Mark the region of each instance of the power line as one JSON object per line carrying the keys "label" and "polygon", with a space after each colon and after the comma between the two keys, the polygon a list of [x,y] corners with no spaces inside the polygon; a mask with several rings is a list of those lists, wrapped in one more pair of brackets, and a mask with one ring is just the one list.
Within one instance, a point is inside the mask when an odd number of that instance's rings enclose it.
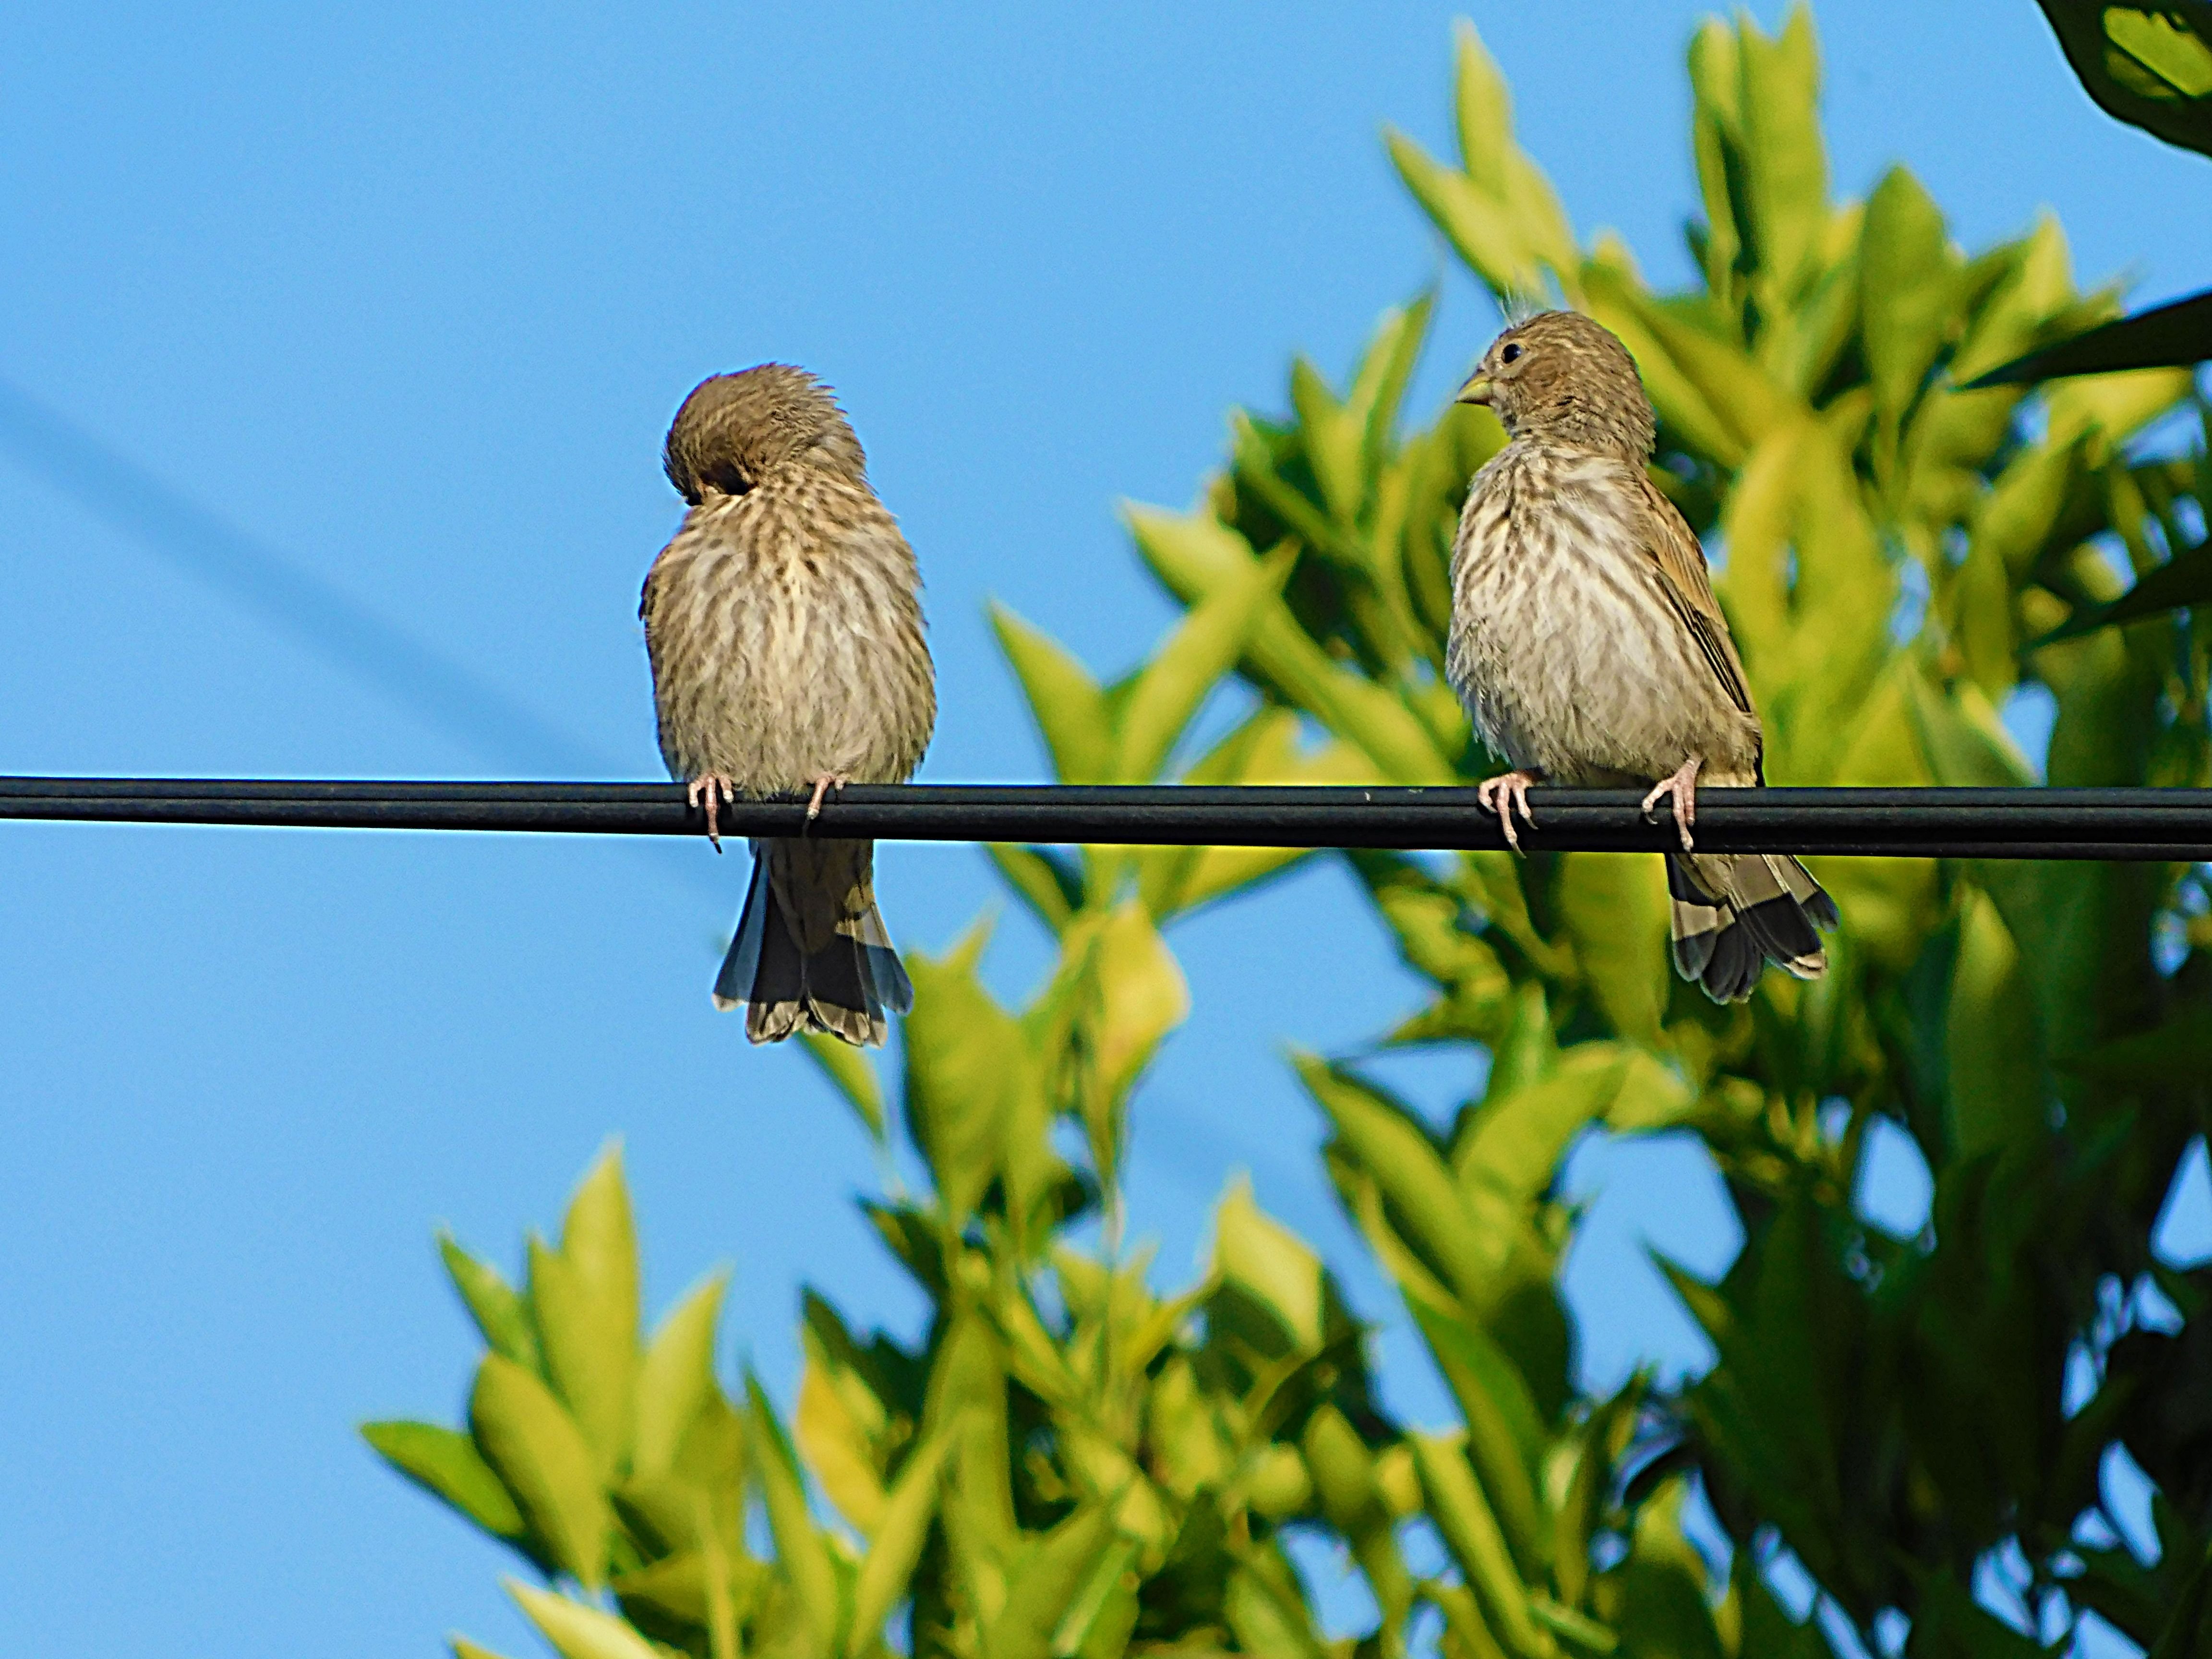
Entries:
{"label": "power line", "polygon": [[611,763],[573,733],[282,550],[236,526],[124,453],[13,384],[0,378],[0,444],[56,487],[197,578],[248,606],[320,656],[489,759],[520,766],[595,768]]}
{"label": "power line", "polygon": [[[732,836],[814,835],[885,840],[1436,849],[1503,848],[1498,821],[1469,788],[1015,786],[854,786],[830,799],[811,827],[797,799],[738,803],[723,810],[720,829]],[[1701,790],[1695,830],[1699,850],[1924,857],[2191,861],[2212,859],[2212,789],[1905,788]],[[676,784],[0,778],[0,817],[148,823],[651,836],[700,835],[705,822]],[[1539,789],[1529,794],[1537,821],[1520,832],[1528,850],[1666,851],[1678,846],[1672,822],[1646,822],[1637,791]]]}

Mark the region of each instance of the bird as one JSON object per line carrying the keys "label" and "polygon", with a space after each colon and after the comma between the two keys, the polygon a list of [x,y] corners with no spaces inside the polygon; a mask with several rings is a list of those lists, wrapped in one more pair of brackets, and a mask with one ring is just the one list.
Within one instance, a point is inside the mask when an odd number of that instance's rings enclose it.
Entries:
{"label": "bird", "polygon": [[1697,785],[1763,785],[1763,731],[1698,538],[1648,475],[1657,421],[1632,355],[1600,322],[1575,311],[1546,311],[1512,324],[1497,337],[1455,399],[1492,408],[1510,441],[1472,479],[1453,544],[1446,673],[1486,744],[1513,769],[1480,782],[1477,799],[1499,817],[1507,843],[1520,851],[1515,814],[1533,826],[1528,789],[1538,782],[1589,787],[1652,786],[1642,803],[1648,819],[1669,801],[1681,848],[1666,854],[1674,965],[1718,1003],[1748,999],[1770,962],[1802,980],[1820,978],[1828,963],[1819,931],[1838,926],[1834,902],[1794,856],[1698,853],[1694,837]]}
{"label": "bird", "polygon": [[[720,851],[720,815],[724,803],[806,792],[809,830],[829,793],[849,783],[902,783],[916,770],[933,732],[937,705],[915,554],[868,480],[865,453],[832,388],[793,364],[767,363],[704,380],[680,405],[665,441],[664,470],[689,510],[645,578],[640,611],[653,684],[660,753]],[[718,1009],[746,1006],[745,1035],[757,1044],[819,1031],[858,1046],[880,1046],[888,1037],[887,1012],[908,1012],[914,994],[874,899],[872,841],[805,835],[752,840],[752,872],[740,920],[713,989]]]}

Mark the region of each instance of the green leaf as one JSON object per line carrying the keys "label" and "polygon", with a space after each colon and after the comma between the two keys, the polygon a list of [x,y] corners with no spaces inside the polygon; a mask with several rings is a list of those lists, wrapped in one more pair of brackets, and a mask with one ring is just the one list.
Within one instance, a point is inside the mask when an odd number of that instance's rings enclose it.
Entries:
{"label": "green leaf", "polygon": [[580,1182],[567,1212],[557,1254],[532,1239],[530,1249],[530,1297],[549,1377],[596,1454],[603,1480],[611,1480],[626,1465],[633,1425],[640,1322],[638,1267],[635,1231],[618,1145],[609,1146]]}
{"label": "green leaf", "polygon": [[1424,1434],[1410,1439],[1431,1517],[1477,1600],[1490,1632],[1509,1653],[1529,1659],[1547,1659],[1552,1646],[1536,1623],[1527,1588],[1516,1572],[1497,1516],[1485,1499],[1466,1457],[1447,1443]]}
{"label": "green leaf", "polygon": [[592,1455],[577,1425],[543,1382],[513,1362],[495,1354],[485,1357],[478,1370],[470,1403],[470,1422],[476,1444],[556,1565],[587,1588],[597,1588],[602,1581],[612,1519]]}
{"label": "green leaf", "polygon": [[981,1650],[985,1659],[1043,1659],[1054,1651],[1054,1636],[1067,1607],[1115,1539],[1113,1505],[1108,1502],[1086,1504],[1025,1547],[1012,1573],[1004,1607],[985,1629]]}
{"label": "green leaf", "polygon": [[2015,358],[1977,377],[1966,389],[2027,384],[2076,374],[2111,373],[2161,367],[2187,367],[2212,358],[2212,289],[2089,329],[2054,344]]}
{"label": "green leaf", "polygon": [[1072,785],[1109,781],[1114,738],[1111,720],[1100,685],[1071,653],[1006,607],[993,602],[991,621],[1001,648],[1018,678],[1036,722],[1050,753],[1057,781]]}
{"label": "green leaf", "polygon": [[1575,948],[1577,963],[1606,1018],[1620,1035],[1638,1042],[1656,1045],[1672,975],[1668,954],[1668,906],[1663,864],[1657,859],[1615,854],[1570,852],[1560,859],[1557,915]]}
{"label": "green leaf", "polygon": [[2039,0],[2084,89],[2107,113],[2179,147],[2212,155],[2212,28],[2202,20],[2201,9],[2150,0]]}
{"label": "green leaf", "polygon": [[1899,431],[1942,344],[1944,329],[1951,313],[1952,275],[1942,215],[1923,186],[1902,167],[1892,167],[1869,199],[1863,224],[1860,269],[1863,343],[1877,410],[1891,434]]}
{"label": "green leaf", "polygon": [[626,1344],[612,1335],[623,1314],[595,1300],[566,1255],[532,1236],[528,1243],[530,1298],[546,1362],[547,1378],[586,1438],[601,1480],[611,1485],[624,1468],[634,1422],[635,1357],[633,1340]]}
{"label": "green leaf", "polygon": [[907,1595],[939,1502],[939,1488],[952,1441],[948,1436],[932,1437],[912,1453],[892,1486],[860,1569],[854,1593],[851,1644],[857,1649],[878,1635],[896,1604]]}
{"label": "green leaf", "polygon": [[2031,1142],[2045,1122],[2045,1094],[2037,1013],[2016,945],[1992,900],[1971,887],[1962,897],[1960,943],[1946,1023],[1946,1050],[1949,1062],[1948,1098],[1952,1147],[1960,1158]]}
{"label": "green leaf", "polygon": [[1401,402],[1423,348],[1437,297],[1433,289],[1423,294],[1404,308],[1385,313],[1347,398],[1347,406],[1362,422],[1363,471],[1370,477],[1379,475],[1389,454]]}
{"label": "green leaf", "polygon": [[808,1054],[832,1085],[856,1111],[872,1139],[881,1146],[886,1141],[887,1129],[880,1080],[866,1051],[817,1031],[804,1031],[800,1035]]}
{"label": "green leaf", "polygon": [[[1368,756],[1385,780],[1409,785],[1456,782],[1456,773],[1424,725],[1401,698],[1370,680],[1340,667],[1300,628],[1285,605],[1267,605],[1254,629],[1247,659],[1261,678],[1279,687],[1288,698]],[[1140,552],[1168,586],[1187,602],[1193,602],[1248,571],[1255,560],[1249,542],[1210,515],[1178,516],[1132,507],[1126,512]]]}
{"label": "green leaf", "polygon": [[979,935],[950,957],[939,961],[914,954],[906,962],[915,988],[915,1006],[905,1022],[906,1110],[917,1146],[930,1165],[945,1213],[957,1222],[970,1215],[1006,1161],[1010,1126],[1016,1118],[1035,1117],[1041,1085],[1029,1048],[1017,1023],[985,991],[973,971],[981,942]]}
{"label": "green leaf", "polygon": [[1466,174],[1437,163],[1402,132],[1385,131],[1390,158],[1410,191],[1470,269],[1498,296],[1524,298],[1544,292],[1545,268],[1522,234],[1512,206],[1502,197],[1487,192]]}
{"label": "green leaf", "polygon": [[1007,883],[1051,933],[1057,936],[1086,902],[1085,884],[1081,867],[1058,849],[1046,847],[988,844],[983,849]]}
{"label": "green leaf", "polygon": [[1771,40],[1747,20],[1739,30],[1744,155],[1759,267],[1780,295],[1795,298],[1816,274],[1818,249],[1828,217],[1826,160],[1818,122],[1818,55],[1809,10],[1801,3],[1794,6],[1779,36]]}
{"label": "green leaf", "polygon": [[1172,747],[1209,693],[1244,654],[1257,620],[1278,600],[1296,559],[1296,549],[1288,548],[1231,572],[1188,611],[1164,646],[1144,667],[1122,708],[1116,765],[1118,780],[1128,783],[1151,782],[1159,776]]}
{"label": "green leaf", "polygon": [[1236,1176],[1216,1209],[1212,1276],[1224,1286],[1232,1286],[1272,1314],[1300,1353],[1318,1354],[1326,1344],[1325,1273],[1318,1257],[1303,1241],[1264,1213],[1253,1199],[1249,1176]]}
{"label": "green leaf", "polygon": [[529,1534],[526,1523],[512,1495],[468,1437],[438,1425],[421,1422],[392,1420],[362,1424],[360,1431],[371,1447],[398,1471],[433,1493],[484,1530],[511,1544],[524,1545]]}
{"label": "green leaf", "polygon": [[717,1389],[713,1367],[714,1342],[721,1301],[728,1282],[727,1271],[718,1271],[693,1290],[663,1322],[647,1352],[640,1370],[636,1395],[636,1431],[631,1468],[637,1477],[648,1479],[674,1470],[684,1437]]}
{"label": "green leaf", "polygon": [[1298,422],[1299,438],[1328,510],[1335,520],[1347,524],[1357,521],[1367,498],[1367,479],[1363,452],[1363,422],[1335,397],[1321,374],[1302,356],[1293,360],[1291,378],[1291,399]]}
{"label": "green leaf", "polygon": [[449,1638],[449,1644],[454,1659],[505,1659],[504,1656],[462,1637],[457,1635]]}
{"label": "green leaf", "polygon": [[2199,1005],[2154,1030],[2113,1039],[2059,1062],[2063,1068],[2080,1074],[2133,1084],[2194,1085],[2212,1075],[2212,1021]]}
{"label": "green leaf", "polygon": [[508,1579],[503,1586],[562,1659],[665,1659],[665,1656],[629,1624],[599,1609]]}
{"label": "green leaf", "polygon": [[2212,1554],[2191,1569],[2167,1621],[2144,1659],[2193,1659],[2212,1650]]}
{"label": "green leaf", "polygon": [[441,1229],[437,1237],[438,1247],[448,1275],[484,1340],[493,1350],[531,1370],[542,1372],[544,1364],[528,1304],[495,1269],[466,1252],[449,1232]]}
{"label": "green leaf", "polygon": [[1467,1427],[1467,1453],[1480,1475],[1481,1487],[1496,1509],[1504,1537],[1523,1578],[1540,1578],[1550,1551],[1550,1525],[1539,1501],[1539,1462],[1549,1448],[1541,1418],[1527,1383],[1502,1349],[1480,1327],[1413,1297],[1407,1304],[1462,1410]]}
{"label": "green leaf", "polygon": [[817,1652],[834,1652],[842,1635],[839,1586],[826,1539],[812,1524],[798,1459],[774,1409],[756,1378],[748,1374],[746,1382],[749,1424],[752,1457],[778,1560],[793,1587]]}
{"label": "green leaf", "polygon": [[2106,628],[2138,621],[2166,611],[2212,604],[2212,540],[2183,551],[2147,573],[2124,595],[2106,604],[2085,606],[2064,624],[2031,642],[2027,648],[2035,649]]}
{"label": "green leaf", "polygon": [[1401,1108],[1347,1073],[1309,1055],[1294,1057],[1302,1079],[1328,1115],[1348,1150],[1373,1178],[1416,1246],[1443,1274],[1451,1291],[1475,1307],[1485,1306],[1500,1289],[1493,1275],[1506,1243],[1477,1224],[1448,1168],[1425,1133]]}

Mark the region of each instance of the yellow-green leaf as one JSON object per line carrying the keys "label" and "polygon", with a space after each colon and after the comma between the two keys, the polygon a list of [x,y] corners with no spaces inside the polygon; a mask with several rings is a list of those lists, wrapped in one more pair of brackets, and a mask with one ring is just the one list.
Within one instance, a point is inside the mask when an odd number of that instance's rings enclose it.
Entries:
{"label": "yellow-green leaf", "polygon": [[886,1125],[880,1080],[866,1051],[819,1032],[805,1031],[800,1034],[809,1055],[860,1116],[869,1134],[879,1145],[885,1140]]}
{"label": "yellow-green leaf", "polygon": [[650,1478],[672,1471],[685,1435],[717,1389],[713,1369],[714,1341],[721,1300],[727,1284],[727,1272],[719,1270],[691,1291],[664,1321],[647,1352],[639,1376],[633,1470],[641,1478]]}
{"label": "yellow-green leaf", "polygon": [[397,1470],[435,1495],[484,1530],[510,1543],[521,1543],[528,1534],[525,1519],[511,1495],[470,1437],[435,1425],[410,1421],[380,1421],[363,1424],[360,1431],[371,1447]]}
{"label": "yellow-green leaf", "polygon": [[838,1581],[826,1540],[811,1521],[798,1461],[775,1410],[756,1378],[747,1376],[747,1413],[752,1458],[778,1559],[794,1591],[817,1651],[833,1652],[842,1634]]}
{"label": "yellow-green leaf", "polygon": [[906,1595],[939,1502],[939,1487],[951,1441],[942,1436],[931,1437],[912,1453],[888,1494],[858,1577],[854,1600],[853,1635],[856,1648],[878,1636],[894,1607]]}
{"label": "yellow-green leaf", "polygon": [[666,1659],[665,1655],[628,1623],[612,1615],[552,1592],[537,1589],[509,1578],[503,1586],[562,1659]]}
{"label": "yellow-green leaf", "polygon": [[478,1370],[470,1403],[471,1426],[475,1443],[556,1565],[589,1589],[601,1583],[611,1517],[592,1455],[574,1422],[542,1381],[511,1361],[496,1354],[487,1356]]}
{"label": "yellow-green leaf", "polygon": [[1104,696],[1097,681],[1070,653],[1007,608],[994,602],[991,607],[992,624],[1001,647],[1021,684],[1034,718],[1050,752],[1057,781],[1073,785],[1108,781],[1115,739]]}

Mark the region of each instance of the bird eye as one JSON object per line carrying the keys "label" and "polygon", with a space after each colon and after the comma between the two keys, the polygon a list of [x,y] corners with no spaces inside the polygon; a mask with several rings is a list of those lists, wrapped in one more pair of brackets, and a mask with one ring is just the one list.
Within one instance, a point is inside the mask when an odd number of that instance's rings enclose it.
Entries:
{"label": "bird eye", "polygon": [[1501,357],[1503,362],[1509,363],[1515,362],[1522,356],[1522,348],[1516,343],[1510,343],[1502,349]]}

